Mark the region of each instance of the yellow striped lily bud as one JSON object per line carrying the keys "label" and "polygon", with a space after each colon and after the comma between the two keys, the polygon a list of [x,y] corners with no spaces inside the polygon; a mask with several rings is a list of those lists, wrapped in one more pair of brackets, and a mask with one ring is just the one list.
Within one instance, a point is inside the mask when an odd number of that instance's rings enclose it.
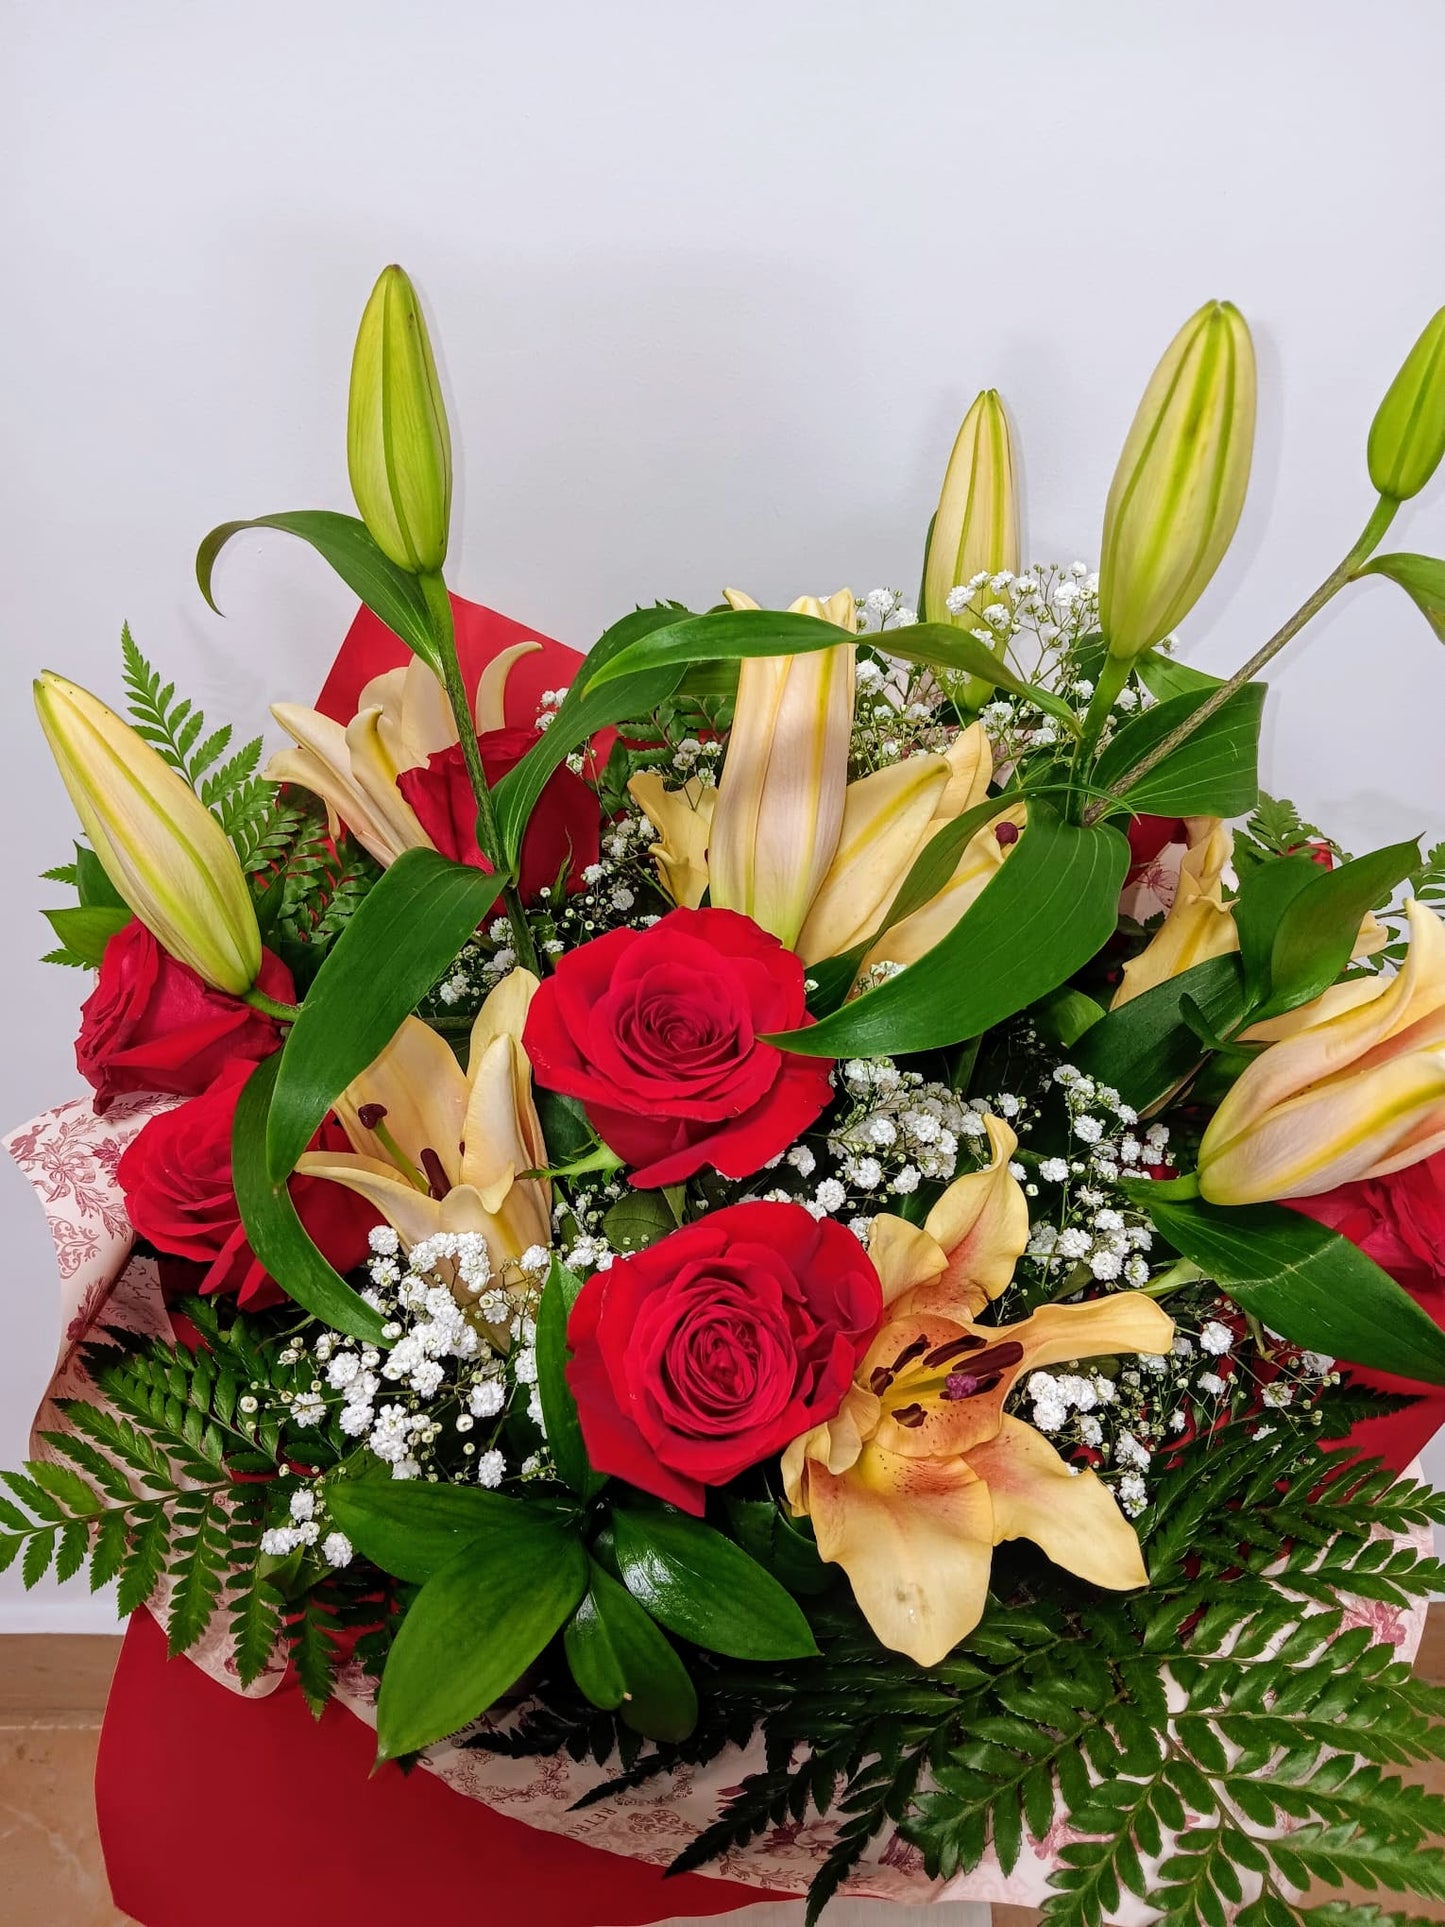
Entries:
{"label": "yellow striped lily bud", "polygon": [[1326,993],[1313,1020],[1290,1030],[1247,1066],[1216,1112],[1200,1145],[1198,1165],[1202,1196],[1225,1205],[1319,1195],[1347,1182],[1381,1176],[1415,1163],[1445,1147],[1445,927],[1430,909],[1413,901],[1407,907],[1410,941],[1405,963],[1396,976],[1355,979]]}
{"label": "yellow striped lily bud", "polygon": [[[920,613],[925,621],[948,622],[967,631],[987,626],[987,610],[1002,600],[980,577],[1017,573],[1021,560],[1014,453],[1006,414],[997,389],[981,391],[964,418],[947,467],[926,553]],[[978,677],[963,678],[962,696],[971,707],[978,707],[991,694],[991,686]]]}
{"label": "yellow striped lily bud", "polygon": [[1380,494],[1401,502],[1414,496],[1429,482],[1445,453],[1445,308],[1439,309],[1411,350],[1379,407],[1369,433],[1367,456],[1371,482]]}
{"label": "yellow striped lily bud", "polygon": [[439,570],[447,553],[451,507],[452,465],[448,424],[429,338],[415,291],[405,271],[393,264],[382,271],[362,317],[351,369],[347,443],[349,477],[360,514],[374,540],[392,562],[411,573],[428,574]]}
{"label": "yellow striped lily bud", "polygon": [[219,824],[187,784],[137,732],[89,692],[47,670],[33,685],[38,716],[61,776],[96,855],[122,899],[168,953],[218,989],[240,997],[252,987],[261,964],[261,943],[252,899],[235,852]]}
{"label": "yellow striped lily bud", "polygon": [[[792,949],[834,856],[842,826],[854,700],[855,645],[848,639],[833,647],[790,656],[745,659],[741,664],[733,724],[713,814],[708,856],[711,905],[744,913]],[[805,596],[791,605],[791,610],[834,623],[851,636],[857,625],[854,598],[846,589],[823,601]],[[731,590],[726,597],[733,608],[757,608],[750,598]]]}
{"label": "yellow striped lily bud", "polygon": [[1155,371],[1137,411],[1115,473],[1106,506],[1099,581],[1100,626],[1113,656],[1130,660],[1167,637],[1200,598],[1226,552],[1239,521],[1250,473],[1255,420],[1256,374],[1252,342],[1244,319],[1230,302],[1211,302],[1202,307],[1177,334]]}

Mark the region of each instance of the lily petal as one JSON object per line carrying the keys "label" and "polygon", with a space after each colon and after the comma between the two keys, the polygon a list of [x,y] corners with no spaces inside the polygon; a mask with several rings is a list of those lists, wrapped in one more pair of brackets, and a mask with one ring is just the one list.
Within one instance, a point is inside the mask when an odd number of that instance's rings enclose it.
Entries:
{"label": "lily petal", "polygon": [[391,1163],[359,1154],[307,1152],[297,1162],[298,1173],[338,1183],[370,1202],[395,1230],[408,1250],[444,1229],[441,1203],[403,1178]]}
{"label": "lily petal", "polygon": [[1033,1541],[1057,1565],[1094,1585],[1118,1591],[1149,1583],[1136,1532],[1123,1515],[1107,1486],[1091,1470],[1073,1473],[1051,1444],[1029,1425],[1006,1415],[995,1438],[969,1452],[970,1467],[986,1483],[992,1504],[995,1542],[1023,1538]]}
{"label": "lily petal", "polygon": [[946,937],[1000,869],[1007,856],[1007,847],[999,842],[998,831],[1005,823],[1020,829],[1026,822],[1026,805],[1018,804],[1009,806],[969,840],[949,881],[931,900],[883,935],[870,949],[864,961],[865,970],[885,961],[901,965],[915,963]]}
{"label": "lily petal", "polygon": [[1430,909],[1413,901],[1407,905],[1411,941],[1400,972],[1351,1003],[1327,993],[1331,1011],[1275,1043],[1249,1065],[1229,1090],[1204,1135],[1198,1158],[1203,1196],[1216,1203],[1245,1203],[1283,1197],[1316,1195],[1342,1183],[1405,1168],[1445,1144],[1445,927]]}
{"label": "lily petal", "polygon": [[873,1219],[868,1238],[868,1255],[879,1276],[885,1308],[892,1306],[901,1296],[938,1278],[948,1267],[948,1255],[924,1227],[915,1226],[892,1213],[879,1213]]}
{"label": "lily petal", "polygon": [[521,1178],[518,1173],[546,1166],[547,1152],[532,1092],[531,1068],[520,1041],[529,1005],[539,986],[532,973],[517,968],[485,1000],[472,1029],[468,1073],[469,1097],[462,1131],[461,1186],[474,1189],[486,1214],[494,1221],[498,1249],[514,1260],[533,1245],[550,1245],[551,1188],[548,1180]]}
{"label": "lily petal", "polygon": [[364,1106],[382,1106],[385,1131],[412,1165],[420,1168],[423,1150],[435,1152],[448,1179],[455,1184],[461,1178],[461,1148],[467,1116],[468,1085],[447,1042],[421,1020],[408,1017],[378,1057],[337,1100],[334,1108],[356,1152],[395,1171],[384,1141],[362,1124],[359,1113]]}
{"label": "lily petal", "polygon": [[844,1567],[860,1610],[881,1642],[925,1667],[939,1663],[980,1622],[986,1601],[994,1538],[992,1507],[987,1488],[962,1461],[905,1460],[869,1445],[851,1470],[837,1478],[820,1465],[808,1464],[804,1495],[822,1559]]}
{"label": "lily petal", "polygon": [[1121,982],[1110,1007],[1117,1010],[1139,995],[1209,959],[1235,952],[1240,946],[1232,910],[1223,902],[1223,880],[1233,855],[1233,833],[1217,818],[1188,819],[1189,848],[1181,862],[1176,897],[1161,926],[1144,950],[1124,965]]}
{"label": "lily petal", "polygon": [[795,948],[806,964],[841,954],[870,934],[882,919],[927,837],[953,770],[943,755],[919,754],[879,770],[847,785],[837,849],[816,893]]}
{"label": "lily petal", "polygon": [[[714,812],[709,854],[710,890],[712,905],[744,913],[793,948],[814,897],[833,858],[841,831],[854,703],[855,644],[846,643],[800,655],[742,661],[733,723]],[[823,604],[804,597],[793,608],[828,620]],[[733,590],[726,595],[734,607],[756,606]],[[843,608],[843,591],[828,606]]]}
{"label": "lily petal", "polygon": [[678,906],[697,909],[709,885],[707,854],[718,791],[695,776],[680,788],[667,789],[659,772],[645,770],[630,778],[628,792],[658,833],[658,841],[649,846],[663,886]]}
{"label": "lily petal", "polygon": [[[1027,1199],[1009,1167],[1018,1143],[1015,1134],[1004,1122],[990,1115],[984,1119],[992,1154],[988,1166],[953,1181],[928,1213],[923,1230],[945,1259],[940,1271],[903,1296],[901,1290],[890,1297],[885,1279],[885,1301],[909,1316],[941,1315],[953,1319],[971,1319],[1006,1288],[1030,1236]],[[879,1240],[893,1270],[901,1276],[905,1267],[893,1257],[892,1245],[900,1239],[891,1226],[904,1223],[887,1213],[874,1218],[869,1247],[871,1257]],[[907,1260],[918,1268],[918,1257]]]}
{"label": "lily petal", "polygon": [[512,668],[522,657],[540,650],[542,645],[537,641],[525,641],[510,646],[497,654],[484,669],[477,685],[474,713],[478,734],[506,728],[505,696],[506,688]]}

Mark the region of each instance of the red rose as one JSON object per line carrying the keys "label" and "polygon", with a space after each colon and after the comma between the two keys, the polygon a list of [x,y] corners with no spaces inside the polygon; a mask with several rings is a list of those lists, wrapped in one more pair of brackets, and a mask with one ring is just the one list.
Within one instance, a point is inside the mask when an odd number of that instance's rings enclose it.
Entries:
{"label": "red rose", "polygon": [[818,1117],[832,1097],[826,1060],[790,1054],[762,1041],[762,1034],[808,1023],[802,962],[749,918],[733,911],[676,909],[646,931],[616,930],[562,956],[531,1002],[522,1042],[539,1084],[581,1100],[596,1131],[633,1170],[632,1183],[653,1188],[679,1182],[707,1164],[736,1180],[757,1171]]}
{"label": "red rose", "polygon": [[[232,1184],[231,1138],[236,1102],[253,1067],[237,1060],[226,1066],[207,1091],[148,1121],[119,1159],[117,1174],[133,1229],[161,1252],[206,1266],[202,1292],[235,1292],[241,1304],[255,1309],[280,1302],[285,1295],[264,1271],[246,1241]],[[322,1179],[293,1177],[288,1187],[304,1226],[327,1258],[342,1274],[357,1267],[367,1256],[369,1229],[379,1221],[374,1212],[345,1188]],[[327,1123],[312,1143],[329,1150],[349,1148],[339,1126]]]}
{"label": "red rose", "polygon": [[[596,793],[564,764],[554,771],[540,794],[522,841],[519,886],[524,900],[533,901],[541,889],[553,886],[564,873],[569,887],[579,887],[583,870],[598,860],[600,812]],[[404,771],[398,778],[399,788],[438,851],[453,860],[488,871],[476,841],[476,804],[459,742],[431,756],[426,766]],[[537,731],[511,727],[482,733],[478,739],[487,782],[495,786],[538,740]]]}
{"label": "red rose", "polygon": [[[1403,1169],[1378,1178],[1344,1184],[1319,1196],[1287,1201],[1293,1209],[1341,1233],[1401,1284],[1438,1325],[1445,1326],[1445,1152],[1439,1152]],[[1355,1368],[1350,1379],[1367,1387],[1414,1396],[1419,1403],[1405,1411],[1355,1427],[1351,1442],[1363,1451],[1382,1453],[1396,1467],[1408,1463],[1445,1421],[1445,1392],[1440,1387]]]}
{"label": "red rose", "polygon": [[[96,987],[82,1008],[76,1055],[79,1071],[96,1090],[94,1109],[103,1114],[118,1095],[139,1090],[188,1096],[204,1090],[226,1064],[238,1059],[255,1062],[279,1049],[282,1037],[275,1021],[236,998],[207,985],[192,969],[170,957],[144,925],[132,920],[107,942]],[[294,1002],[294,984],[284,963],[265,951],[257,987],[276,1001]]]}
{"label": "red rose", "polygon": [[877,1272],[853,1233],[790,1203],[748,1203],[718,1210],[593,1276],[580,1292],[569,1318],[567,1379],[577,1401],[586,1450],[594,1467],[701,1516],[707,1487],[721,1485],[776,1453],[812,1426],[836,1415],[882,1316],[882,1294]]}

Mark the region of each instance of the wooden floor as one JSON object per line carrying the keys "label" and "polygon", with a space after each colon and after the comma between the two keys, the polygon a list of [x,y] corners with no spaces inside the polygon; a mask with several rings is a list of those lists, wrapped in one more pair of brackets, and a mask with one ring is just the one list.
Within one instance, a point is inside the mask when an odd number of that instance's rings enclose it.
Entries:
{"label": "wooden floor", "polygon": [[[89,1636],[0,1636],[0,1918],[6,1927],[125,1927],[129,1919],[111,1904],[96,1834],[91,1785],[102,1711],[120,1640]],[[1424,1676],[1445,1684],[1445,1606],[1434,1607],[1418,1666]],[[886,1917],[882,1907],[840,1902],[824,1916],[828,1927],[872,1927]],[[993,1927],[1031,1927],[1038,1917],[1027,1910],[999,1907],[993,1910]],[[1411,1910],[1417,1918],[1445,1921],[1445,1904],[1415,1903]],[[1422,1779],[1437,1792],[1445,1792],[1445,1765],[1424,1769]],[[736,1917],[740,1927],[755,1927],[761,1910],[751,1909]],[[924,1927],[950,1910],[929,1909]],[[914,1909],[897,1909],[898,1919],[913,1917]]]}

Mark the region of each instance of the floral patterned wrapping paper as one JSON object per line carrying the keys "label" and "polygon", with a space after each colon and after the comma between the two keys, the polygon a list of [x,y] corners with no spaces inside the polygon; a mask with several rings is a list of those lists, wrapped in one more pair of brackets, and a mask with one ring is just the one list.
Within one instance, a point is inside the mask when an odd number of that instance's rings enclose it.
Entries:
{"label": "floral patterned wrapping paper", "polygon": [[[51,1455],[38,1433],[65,1427],[55,1401],[91,1391],[78,1365],[77,1350],[90,1333],[106,1326],[147,1335],[170,1335],[155,1260],[132,1255],[133,1238],[114,1173],[120,1156],[143,1123],[175,1101],[155,1096],[123,1097],[97,1118],[88,1096],[71,1100],[9,1134],[2,1143],[41,1199],[54,1238],[61,1290],[62,1337],[55,1370],[37,1413],[32,1443],[35,1456]],[[423,1764],[455,1790],[531,1826],[663,1867],[716,1817],[724,1800],[764,1762],[761,1743],[728,1753],[704,1768],[679,1770],[663,1787],[637,1790],[575,1813],[572,1805],[607,1776],[604,1769],[565,1757],[515,1760],[446,1742],[428,1751]],[[879,1836],[842,1890],[847,1894],[912,1904],[967,1900],[1037,1907],[1045,1898],[1058,1850],[1076,1836],[1061,1822],[1040,1842],[1026,1840],[1018,1866],[1006,1876],[991,1853],[974,1873],[946,1882],[927,1879],[919,1852],[893,1831]],[[816,1818],[774,1829],[744,1851],[732,1852],[699,1872],[776,1892],[801,1892],[835,1840],[836,1822]],[[1355,1623],[1369,1624],[1406,1657],[1414,1657],[1423,1634],[1425,1606],[1406,1611],[1361,1601]],[[239,1692],[222,1625],[188,1656],[217,1681]],[[370,1685],[358,1668],[342,1678],[340,1699],[357,1718],[375,1723]],[[1154,1917],[1146,1905],[1128,1896],[1116,1917],[1121,1927],[1142,1927]],[[248,1690],[255,1697],[274,1691],[285,1671],[280,1662]]]}

